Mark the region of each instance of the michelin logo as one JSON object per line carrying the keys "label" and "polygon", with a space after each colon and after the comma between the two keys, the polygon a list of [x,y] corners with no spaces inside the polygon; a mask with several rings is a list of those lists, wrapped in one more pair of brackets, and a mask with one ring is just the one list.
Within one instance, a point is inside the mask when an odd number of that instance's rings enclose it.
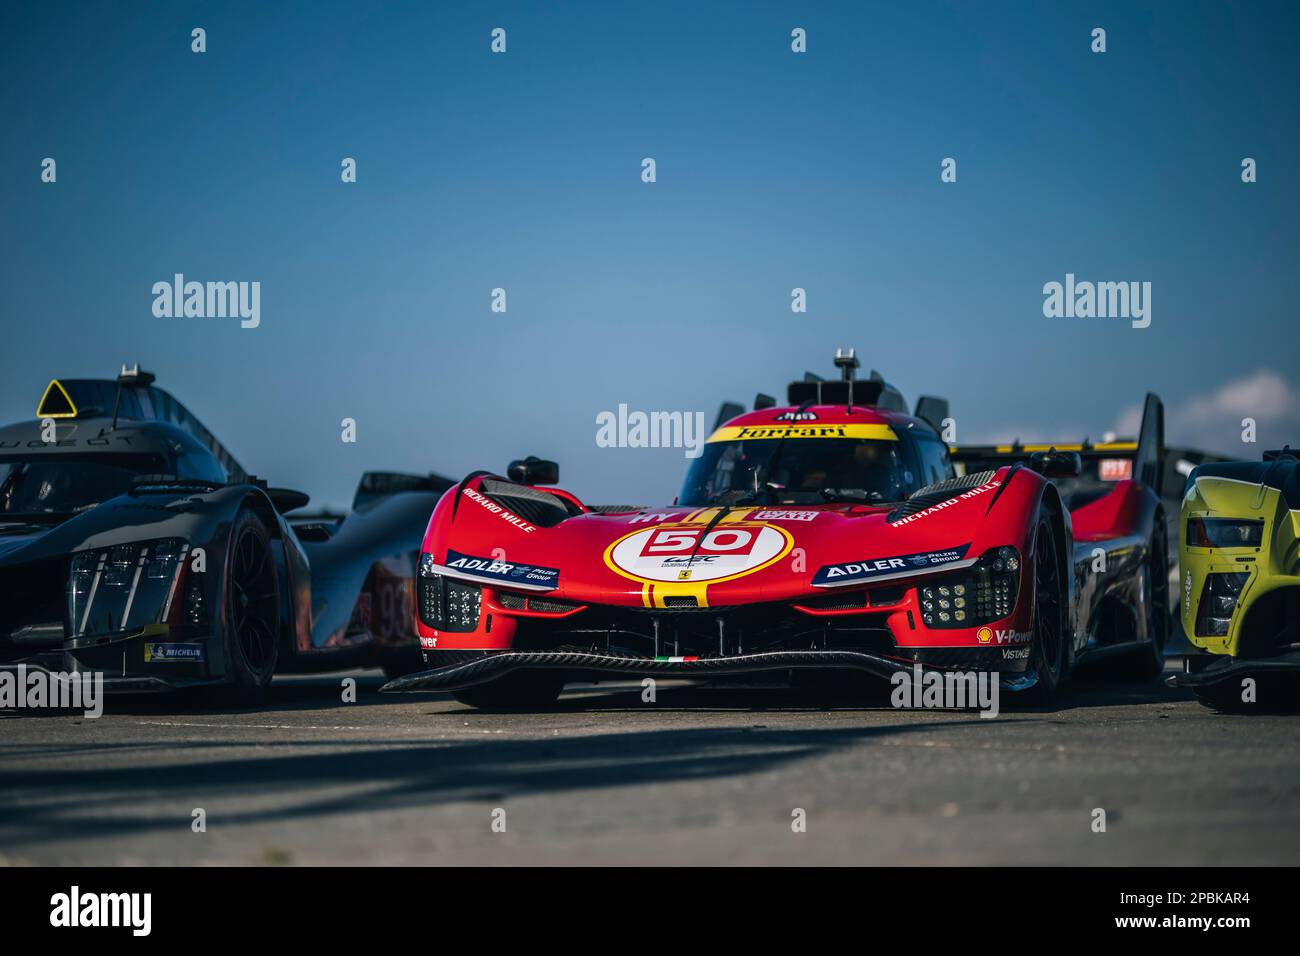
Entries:
{"label": "michelin logo", "polygon": [[814,586],[828,586],[853,583],[880,578],[916,573],[956,562],[961,561],[969,548],[969,543],[956,548],[872,560],[868,560],[824,566],[815,575],[812,582]]}
{"label": "michelin logo", "polygon": [[145,643],[144,648],[144,659],[145,663],[158,662],[201,662],[205,660],[204,648],[203,644],[167,643]]}

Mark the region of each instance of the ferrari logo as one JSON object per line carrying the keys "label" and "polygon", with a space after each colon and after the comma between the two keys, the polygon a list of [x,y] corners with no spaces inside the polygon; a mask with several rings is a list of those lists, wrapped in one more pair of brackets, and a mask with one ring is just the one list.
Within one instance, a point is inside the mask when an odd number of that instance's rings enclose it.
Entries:
{"label": "ferrari logo", "polygon": [[691,569],[685,569],[678,572],[677,579],[680,580],[687,580],[691,579],[692,573]]}

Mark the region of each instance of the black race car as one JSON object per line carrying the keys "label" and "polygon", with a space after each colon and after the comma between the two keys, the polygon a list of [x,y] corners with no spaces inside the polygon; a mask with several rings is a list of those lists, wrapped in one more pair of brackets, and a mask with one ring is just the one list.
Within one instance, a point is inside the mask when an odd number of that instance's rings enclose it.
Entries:
{"label": "black race car", "polygon": [[348,516],[291,523],[284,515],[308,504],[307,494],[268,485],[248,473],[182,403],[153,384],[154,375],[125,367],[117,380],[52,380],[33,420],[0,428],[0,669],[41,668],[51,672],[102,672],[109,690],[166,690],[204,684],[230,684],[242,699],[259,699],[274,673],[378,665],[394,676],[419,664],[412,586],[422,528],[440,493],[453,483],[437,476],[365,473]]}

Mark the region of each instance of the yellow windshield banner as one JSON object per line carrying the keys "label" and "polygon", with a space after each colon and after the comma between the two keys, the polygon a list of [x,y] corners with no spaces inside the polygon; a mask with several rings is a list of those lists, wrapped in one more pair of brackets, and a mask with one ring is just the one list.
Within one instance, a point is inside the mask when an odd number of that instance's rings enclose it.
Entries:
{"label": "yellow windshield banner", "polygon": [[792,439],[871,439],[895,442],[898,438],[890,426],[882,424],[833,424],[797,423],[793,424],[755,425],[751,426],[727,426],[719,429],[708,439],[708,443],[745,440]]}

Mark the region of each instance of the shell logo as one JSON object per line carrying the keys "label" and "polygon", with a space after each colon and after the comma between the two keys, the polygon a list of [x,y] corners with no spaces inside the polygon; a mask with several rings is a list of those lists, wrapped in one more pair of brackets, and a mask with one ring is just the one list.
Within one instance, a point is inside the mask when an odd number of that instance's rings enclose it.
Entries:
{"label": "shell logo", "polygon": [[992,630],[989,627],[985,626],[978,629],[976,636],[979,643],[986,644],[992,640],[993,634]]}

